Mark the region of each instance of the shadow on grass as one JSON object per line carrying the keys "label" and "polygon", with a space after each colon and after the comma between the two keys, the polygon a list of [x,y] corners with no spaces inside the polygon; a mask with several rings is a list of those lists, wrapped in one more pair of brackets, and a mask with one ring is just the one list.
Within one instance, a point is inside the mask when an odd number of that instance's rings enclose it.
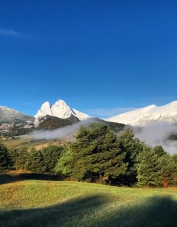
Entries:
{"label": "shadow on grass", "polygon": [[58,205],[45,208],[20,210],[2,211],[0,211],[0,226],[5,227],[40,227],[71,226],[77,226],[72,222],[76,223],[80,223],[84,215],[89,216],[96,210],[100,208],[105,202],[101,196],[91,196],[83,198],[82,198],[75,200],[71,200],[67,202]]}
{"label": "shadow on grass", "polygon": [[56,175],[46,174],[30,173],[23,173],[14,175],[6,174],[1,174],[0,177],[0,184],[12,183],[13,182],[27,180],[53,180],[51,181],[57,180],[57,179]]}
{"label": "shadow on grass", "polygon": [[119,210],[115,210],[115,211],[110,213],[110,215],[105,219],[101,219],[103,220],[99,221],[99,226],[110,226],[131,227],[176,227],[177,225],[177,201],[173,200],[170,196],[166,197],[152,197],[148,199],[147,198],[144,202],[140,202],[139,205],[132,206],[128,207],[123,207]]}
{"label": "shadow on grass", "polygon": [[154,197],[146,200],[139,205],[127,206],[127,208],[125,204],[121,206],[116,206],[115,209],[108,209],[110,204],[109,198],[99,195],[101,196],[92,196],[66,202],[59,205],[49,207],[45,208],[33,209],[20,210],[2,211],[0,213],[0,226],[5,227],[59,227],[57,226],[65,227],[63,226],[74,227],[78,226],[81,227],[112,227],[142,227],[173,227],[177,226],[177,202],[170,197]]}

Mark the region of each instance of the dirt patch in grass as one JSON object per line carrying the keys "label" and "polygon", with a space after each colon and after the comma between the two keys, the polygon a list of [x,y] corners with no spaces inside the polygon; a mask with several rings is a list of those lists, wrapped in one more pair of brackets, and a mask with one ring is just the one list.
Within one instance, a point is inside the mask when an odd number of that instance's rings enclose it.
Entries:
{"label": "dirt patch in grass", "polygon": [[63,146],[64,144],[65,143],[61,141],[58,141],[54,142],[49,142],[35,146],[35,147],[36,150],[40,150],[41,149],[49,146],[50,144],[59,146]]}

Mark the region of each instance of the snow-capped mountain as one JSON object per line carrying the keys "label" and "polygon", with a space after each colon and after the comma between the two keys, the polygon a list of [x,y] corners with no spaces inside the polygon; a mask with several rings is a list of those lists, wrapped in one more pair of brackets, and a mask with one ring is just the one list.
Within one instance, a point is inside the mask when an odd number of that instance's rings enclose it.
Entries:
{"label": "snow-capped mountain", "polygon": [[45,115],[53,116],[64,119],[68,118],[72,115],[76,116],[79,120],[83,120],[89,117],[87,114],[80,112],[79,111],[75,109],[71,109],[66,103],[66,102],[62,100],[58,100],[54,105],[50,105],[50,103],[48,102],[43,103],[40,109],[34,117],[37,119],[40,119],[42,117],[47,116]]}
{"label": "snow-capped mountain", "polygon": [[177,123],[177,101],[174,101],[166,105],[157,107],[158,106],[152,105],[148,106],[143,108],[141,108],[122,114],[112,117],[107,119],[107,121],[116,122],[127,124],[134,126],[142,126],[146,124],[147,123],[157,122],[162,121],[166,121],[172,123]]}
{"label": "snow-capped mountain", "polygon": [[5,123],[11,123],[9,124],[20,121],[26,122],[30,121],[32,122],[34,121],[34,117],[26,115],[20,112],[13,109],[9,108],[5,106],[0,106],[0,124]]}

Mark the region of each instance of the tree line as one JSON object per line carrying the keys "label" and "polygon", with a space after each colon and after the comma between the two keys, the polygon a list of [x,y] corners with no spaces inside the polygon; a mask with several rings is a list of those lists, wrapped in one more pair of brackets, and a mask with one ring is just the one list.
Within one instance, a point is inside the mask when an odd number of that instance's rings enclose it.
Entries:
{"label": "tree line", "polygon": [[7,149],[7,147],[2,144],[0,144],[0,168],[1,172],[7,170],[28,170],[32,172],[39,173],[45,173],[54,174],[54,169],[58,160],[60,157],[61,152],[63,148],[64,147],[55,145],[49,144],[48,148],[47,146],[37,151],[34,147],[30,150],[26,147],[17,148],[13,148]]}
{"label": "tree line", "polygon": [[56,174],[61,179],[91,182],[97,182],[114,185],[143,186],[153,186],[157,187],[164,186],[177,186],[177,154],[171,155],[164,150],[162,146],[149,147],[142,141],[134,137],[133,132],[129,129],[117,135],[107,125],[101,124],[92,124],[88,127],[81,126],[77,133],[73,142],[67,142],[64,146],[50,145],[38,151],[34,149],[28,152],[27,148],[19,148],[7,149],[2,143],[0,146],[0,169],[23,169],[38,173],[47,173]]}

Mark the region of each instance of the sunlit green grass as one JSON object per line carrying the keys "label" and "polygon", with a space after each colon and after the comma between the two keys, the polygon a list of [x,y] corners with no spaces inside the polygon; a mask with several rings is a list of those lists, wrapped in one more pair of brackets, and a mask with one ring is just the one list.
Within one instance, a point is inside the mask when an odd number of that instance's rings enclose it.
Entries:
{"label": "sunlit green grass", "polygon": [[22,181],[0,185],[0,226],[4,227],[9,226],[17,227],[27,226],[34,227],[73,226],[123,226],[121,227],[130,226],[177,226],[177,190],[174,188],[161,188],[157,189],[143,188],[135,188],[113,187],[104,185],[61,181],[44,181],[30,180],[28,181]]}
{"label": "sunlit green grass", "polygon": [[33,146],[35,147],[36,146],[39,144],[42,144],[46,141],[36,141],[31,140],[31,138],[27,136],[20,136],[20,137],[13,140],[14,139],[4,140],[0,141],[2,143],[8,148],[15,148],[19,147],[17,148],[24,147],[29,147],[29,148]]}

